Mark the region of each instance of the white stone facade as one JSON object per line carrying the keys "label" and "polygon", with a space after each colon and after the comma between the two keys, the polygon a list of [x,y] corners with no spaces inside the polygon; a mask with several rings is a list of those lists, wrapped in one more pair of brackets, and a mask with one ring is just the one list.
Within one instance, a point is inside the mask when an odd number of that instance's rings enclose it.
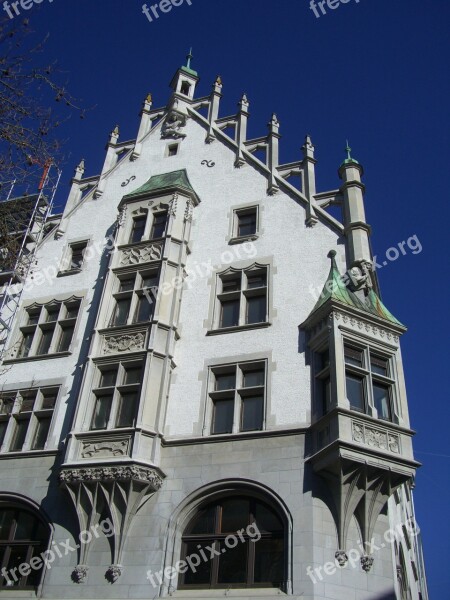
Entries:
{"label": "white stone facade", "polygon": [[[236,117],[218,118],[222,84],[218,78],[209,97],[195,100],[196,73],[183,67],[174,78],[172,95],[166,107],[155,110],[147,97],[136,142],[118,143],[118,130],[112,132],[102,175],[83,180],[84,164],[79,165],[65,210],[58,225],[36,249],[37,265],[20,298],[21,303],[3,358],[0,393],[59,388],[45,447],[33,449],[36,432],[29,430],[21,449],[11,450],[20,416],[10,416],[0,456],[0,501],[22,503],[49,523],[54,544],[69,539],[75,544],[81,530],[89,530],[107,516],[114,522],[114,537],[98,536],[77,550],[57,557],[46,569],[36,590],[5,588],[0,593],[11,598],[151,598],[170,595],[180,598],[242,598],[292,596],[310,600],[426,600],[427,592],[418,532],[403,528],[415,518],[409,486],[415,469],[399,339],[405,328],[381,314],[368,313],[335,298],[313,310],[331,267],[326,255],[334,249],[340,274],[370,262],[359,166],[351,157],[341,168],[341,188],[316,194],[314,175],[314,149],[308,137],[298,163],[278,165],[278,121],[273,116],[266,138],[246,140],[247,99],[243,97]],[[182,586],[183,579],[165,577],[154,587],[146,575],[172,566],[182,558],[185,527],[197,508],[223,494],[261,499],[274,509],[283,523],[283,580],[275,587],[220,586],[210,589]],[[265,365],[261,425],[247,431],[235,413],[232,432],[213,435],[213,378],[236,364],[243,377],[255,365]],[[389,360],[391,419],[381,419],[370,393],[363,412],[355,412],[345,392],[345,343],[367,347],[365,356],[380,355]],[[29,312],[55,301],[71,306],[75,298],[81,302],[70,347],[60,352],[61,343],[53,339],[52,352],[20,357],[20,341],[26,331]],[[224,327],[220,315],[221,274],[227,282],[242,271],[248,289],[231,292],[240,296],[239,324]],[[322,415],[315,387],[314,357],[327,347],[331,366],[330,410]],[[265,319],[249,323],[249,299],[256,297],[247,278],[266,275]],[[256,217],[255,231],[239,238],[236,231],[237,214],[250,210]],[[87,242],[81,269],[70,270],[70,245]],[[101,375],[115,369],[120,380],[111,396],[101,391]],[[111,322],[119,298],[131,298],[125,322]],[[92,428],[100,396],[110,408],[104,426]],[[133,219],[147,218],[141,241],[129,244]],[[138,400],[130,422],[123,407],[123,395],[137,390]],[[152,241],[151,228],[159,214],[168,214],[164,233]],[[325,211],[330,201],[343,204],[343,225]],[[132,317],[146,299],[153,307],[145,323]],[[351,294],[362,299],[378,282],[373,278]],[[145,292],[144,279],[157,275],[156,292]],[[50,326],[41,315],[36,335],[43,336]],[[266,149],[266,165],[251,155],[252,150]],[[132,369],[142,368],[137,384],[127,383]],[[222,131],[230,122],[237,133],[233,140]],[[301,175],[301,189],[293,187],[289,175]],[[391,542],[385,532],[402,530]],[[124,288],[135,277],[134,289]],[[198,111],[206,105],[208,118]],[[236,402],[244,402],[240,389]]]}

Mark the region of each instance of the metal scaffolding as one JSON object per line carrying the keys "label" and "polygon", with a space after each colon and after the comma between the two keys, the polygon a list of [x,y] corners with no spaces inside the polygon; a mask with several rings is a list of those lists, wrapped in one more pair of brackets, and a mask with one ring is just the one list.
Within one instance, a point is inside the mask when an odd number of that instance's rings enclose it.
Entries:
{"label": "metal scaffolding", "polygon": [[4,359],[4,354],[8,346],[8,341],[24,288],[25,281],[30,274],[35,260],[35,253],[44,236],[47,220],[51,215],[55,196],[61,176],[61,171],[52,164],[46,164],[38,188],[38,193],[6,200],[0,203],[0,214],[3,213],[4,223],[7,230],[7,236],[11,242],[11,248],[0,248],[0,257],[2,265],[0,271],[0,360]]}

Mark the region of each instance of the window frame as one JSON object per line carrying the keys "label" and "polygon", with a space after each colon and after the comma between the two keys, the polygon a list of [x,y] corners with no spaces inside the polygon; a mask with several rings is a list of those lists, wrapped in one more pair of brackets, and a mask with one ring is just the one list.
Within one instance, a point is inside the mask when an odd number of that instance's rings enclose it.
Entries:
{"label": "window frame", "polygon": [[[82,298],[73,297],[65,300],[55,300],[39,305],[35,304],[25,307],[22,314],[22,323],[19,328],[19,335],[16,343],[17,349],[13,360],[22,360],[43,359],[70,353],[73,344],[76,328],[82,305]],[[60,348],[64,333],[68,328],[73,330],[66,348]],[[50,333],[49,343],[44,349],[42,345],[47,333]],[[76,316],[68,316],[75,307],[77,311]],[[30,341],[25,354],[23,350],[26,346],[26,340]],[[49,317],[56,314],[56,320]]]}
{"label": "window frame", "polygon": [[[160,268],[159,267],[143,267],[130,271],[116,272],[112,295],[113,299],[113,303],[111,313],[107,325],[108,328],[114,328],[127,327],[133,325],[140,325],[151,324],[154,319],[155,307],[158,293],[160,278]],[[128,307],[125,322],[117,322],[119,301],[125,301],[128,300]],[[150,307],[149,318],[143,321],[139,320],[140,306],[146,300]],[[133,288],[121,290],[122,283],[133,280]],[[144,285],[146,278],[155,278],[155,284],[149,287]]]}
{"label": "window frame", "polygon": [[[3,437],[0,441],[0,454],[6,454],[14,452],[43,451],[47,450],[52,430],[53,421],[60,394],[60,385],[45,385],[33,388],[23,388],[0,393],[0,423],[6,423]],[[43,419],[49,420],[44,444],[40,447],[36,447],[36,437]],[[28,422],[23,440],[18,448],[14,447],[19,428],[18,423]],[[11,399],[11,412],[3,412],[2,407],[3,396]],[[45,401],[48,396],[55,397],[52,406],[46,406]],[[30,403],[33,396],[32,405],[26,404],[27,399]]]}
{"label": "window frame", "polygon": [[[18,565],[27,564],[36,556],[40,556],[41,552],[47,550],[50,544],[51,530],[49,525],[40,515],[37,511],[22,503],[6,499],[0,499],[0,511],[10,511],[14,513],[9,526],[8,538],[0,541],[0,555],[2,558],[0,562],[0,571],[6,570],[7,575],[12,570],[8,568],[8,563],[12,552],[18,549],[26,549],[24,553],[27,558]],[[25,591],[29,590],[37,591],[42,582],[45,566],[43,563],[40,569],[31,569],[27,575],[22,575],[17,567],[14,574],[19,577],[17,586],[3,585],[5,581],[5,577],[0,573],[0,592],[15,591]],[[20,516],[24,514],[31,515],[34,521],[32,529],[36,535],[34,540],[33,537],[14,540],[20,521]],[[31,585],[27,585],[29,579],[34,573],[38,574],[36,582]],[[38,539],[38,533],[42,534]],[[14,576],[9,579],[14,580]]]}
{"label": "window frame", "polygon": [[[261,234],[261,209],[258,203],[241,206],[237,206],[232,208],[231,224],[228,242],[230,244],[234,244],[257,240]],[[240,234],[239,227],[239,220],[240,216],[245,216],[255,213],[255,231],[247,234]]]}
{"label": "window frame", "polygon": [[[350,409],[353,411],[373,416],[382,421],[392,423],[396,423],[396,406],[397,382],[394,369],[393,356],[379,349],[367,344],[358,343],[351,339],[343,338],[343,351],[345,378],[345,396],[350,404]],[[348,387],[347,380],[350,376],[361,380],[363,392],[363,406],[361,410],[351,404],[351,400],[348,396]],[[380,415],[377,405],[374,388],[377,386],[386,388],[388,392],[388,399],[387,403],[388,413],[388,417]],[[386,366],[386,375],[374,372],[372,364],[374,359],[385,362]],[[350,358],[349,352],[360,353],[361,359],[361,365],[347,363],[347,357]]]}
{"label": "window frame", "polygon": [[[92,399],[92,408],[89,423],[89,431],[96,432],[114,431],[136,427],[143,385],[145,370],[145,357],[118,360],[106,363],[97,363],[91,395]],[[123,395],[129,393],[135,393],[136,397],[135,399],[134,414],[131,424],[119,426],[118,421],[120,413],[120,405]],[[100,398],[106,397],[111,396],[109,411],[106,417],[106,426],[102,427],[94,427],[97,406]],[[127,383],[126,379],[128,371],[140,367],[140,382]],[[113,384],[101,386],[103,373],[108,372],[116,371],[116,376]]]}
{"label": "window frame", "polygon": [[[210,582],[205,584],[185,583],[186,572],[180,572],[178,580],[178,589],[182,590],[221,589],[284,589],[287,578],[287,565],[288,557],[286,524],[284,518],[272,504],[257,496],[247,494],[242,490],[240,493],[230,493],[221,495],[209,502],[204,502],[198,506],[195,515],[188,520],[181,537],[180,559],[185,560],[188,555],[188,544],[199,544],[203,545],[209,544],[216,549],[220,548],[220,543],[224,541],[228,536],[233,535],[239,539],[238,544],[243,544],[242,537],[246,539],[246,583],[218,583],[220,560],[223,553],[216,554],[211,561],[211,569]],[[281,540],[283,550],[282,581],[272,582],[254,582],[256,558],[256,546],[259,542],[251,543],[251,537],[240,529],[235,532],[222,532],[221,522],[223,515],[223,504],[230,500],[243,500],[249,503],[245,528],[256,523],[257,505],[269,510],[280,522],[281,530],[265,531],[258,527],[261,536],[260,541],[267,540]],[[213,531],[208,533],[186,533],[193,525],[201,513],[210,509],[214,510],[214,522]],[[239,531],[243,537],[238,536]]]}
{"label": "window frame", "polygon": [[[262,326],[267,326],[270,322],[270,306],[269,299],[270,275],[271,273],[269,265],[255,264],[250,267],[239,269],[231,268],[224,272],[217,274],[215,302],[216,302],[216,315],[214,321],[214,330],[221,331],[232,331],[237,328],[248,328]],[[249,308],[255,298],[264,298],[265,306],[265,316],[264,320],[253,321],[249,322]],[[224,324],[224,306],[232,302],[236,305],[238,310],[237,319],[235,318],[233,324]],[[262,276],[265,278],[265,284],[258,287],[249,286],[249,278]],[[224,289],[224,284],[234,282],[238,283],[238,288],[234,290],[228,290]]]}
{"label": "window frame", "polygon": [[[205,418],[205,435],[212,436],[242,434],[251,434],[266,430],[267,426],[268,382],[268,360],[255,358],[251,360],[209,366],[208,374],[207,407]],[[243,428],[245,413],[245,399],[259,397],[262,396],[261,426],[252,428]],[[231,401],[233,405],[231,431],[216,431],[215,418],[216,420],[217,402]],[[245,373],[263,371],[263,385],[245,386]],[[217,389],[217,375],[234,375],[234,387],[227,389]]]}

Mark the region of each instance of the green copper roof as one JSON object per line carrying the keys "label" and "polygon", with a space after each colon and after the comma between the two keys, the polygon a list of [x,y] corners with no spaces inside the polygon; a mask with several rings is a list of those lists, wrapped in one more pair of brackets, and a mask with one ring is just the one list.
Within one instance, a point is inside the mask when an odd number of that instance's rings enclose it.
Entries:
{"label": "green copper roof", "polygon": [[399,325],[403,327],[403,324],[395,318],[392,314],[384,305],[381,300],[376,294],[373,290],[370,290],[366,300],[366,304],[369,311],[374,314],[391,322]]}
{"label": "green copper roof", "polygon": [[185,66],[182,66],[181,69],[181,71],[185,72],[196,77],[198,77],[198,72]]}
{"label": "green copper roof", "polygon": [[198,202],[200,200],[191,185],[185,168],[184,169],[167,173],[153,176],[142,186],[133,192],[125,196],[124,198],[129,199],[138,196],[166,190],[179,189],[187,191],[190,195],[194,195]]}
{"label": "green copper roof", "polygon": [[347,153],[347,159],[345,159],[341,165],[342,166],[349,164],[354,164],[359,165],[359,163],[356,159],[352,158],[351,154],[351,150],[352,150],[349,144],[348,139],[347,141],[347,145],[345,149]]}
{"label": "green copper roof", "polygon": [[387,309],[373,290],[370,290],[368,295],[365,301],[360,300],[358,296],[347,287],[342,278],[337,267],[335,256],[337,254],[333,249],[329,254],[332,263],[330,271],[319,299],[313,309],[311,314],[315,312],[327,302],[333,300],[338,302],[384,319],[400,326],[404,327]]}

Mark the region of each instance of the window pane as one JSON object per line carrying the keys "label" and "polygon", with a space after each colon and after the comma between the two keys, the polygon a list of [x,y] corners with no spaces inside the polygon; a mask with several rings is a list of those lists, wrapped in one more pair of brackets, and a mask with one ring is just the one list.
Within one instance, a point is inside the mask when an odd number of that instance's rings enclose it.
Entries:
{"label": "window pane", "polygon": [[252,211],[244,214],[242,213],[237,213],[238,227],[237,236],[245,236],[252,235],[256,233],[256,211]]}
{"label": "window pane", "polygon": [[242,425],[241,430],[243,431],[262,430],[263,424],[263,414],[264,400],[263,396],[252,396],[247,398],[243,399],[243,406]]}
{"label": "window pane", "polygon": [[54,329],[47,329],[43,330],[41,334],[41,338],[38,349],[37,354],[40,355],[48,354],[53,337]]}
{"label": "window pane", "polygon": [[329,377],[325,379],[317,379],[316,381],[318,398],[322,411],[323,415],[327,414],[331,408],[331,388],[330,381]]}
{"label": "window pane", "polygon": [[265,372],[264,368],[260,369],[256,369],[251,371],[244,371],[244,382],[243,386],[246,387],[264,386],[265,382]]}
{"label": "window pane", "polygon": [[8,422],[9,421],[0,421],[0,447],[1,447],[4,441],[5,436],[7,428]]}
{"label": "window pane", "polygon": [[79,302],[76,304],[66,305],[66,313],[64,318],[67,319],[73,319],[77,318],[80,306]]}
{"label": "window pane", "polygon": [[70,268],[73,269],[80,269],[82,265],[83,261],[84,249],[73,249],[72,254]]}
{"label": "window pane", "polygon": [[20,358],[24,358],[29,356],[29,354],[33,340],[34,332],[33,333],[29,332],[30,333],[25,333],[23,334],[23,338],[18,353],[18,357]]}
{"label": "window pane", "polygon": [[236,383],[236,376],[234,371],[233,373],[223,374],[215,374],[215,390],[218,391],[226,390],[235,389]]}
{"label": "window pane", "polygon": [[[184,585],[206,585],[211,582],[212,560],[203,561],[202,559],[195,572],[189,567],[184,576]],[[199,553],[198,542],[190,542],[185,544],[185,556],[188,557],[194,554],[201,556]],[[205,547],[211,545],[211,542],[206,542],[201,545],[207,557],[210,555],[210,551]]]}
{"label": "window pane", "polygon": [[227,433],[231,433],[233,426],[234,404],[234,399],[226,399],[224,400],[216,400],[214,403],[214,410],[212,432],[214,434]]}
{"label": "window pane", "polygon": [[131,427],[134,425],[136,416],[137,400],[138,396],[137,392],[128,392],[124,393],[121,393],[119,403],[118,412],[116,420],[116,427]]}
{"label": "window pane", "polygon": [[254,543],[255,549],[255,564],[254,583],[269,583],[277,587],[284,581],[284,546],[283,539],[274,539],[268,540],[262,539]]}
{"label": "window pane", "polygon": [[247,288],[250,289],[256,288],[265,287],[267,283],[267,277],[265,273],[263,274],[249,274],[247,278]]}
{"label": "window pane", "polygon": [[40,315],[40,311],[31,311],[29,312],[28,313],[28,325],[34,325],[38,323]]}
{"label": "window pane", "polygon": [[127,367],[126,370],[125,380],[124,383],[125,385],[136,384],[140,383],[141,379],[142,370],[142,366],[138,365],[140,366],[132,367]]}
{"label": "window pane", "polygon": [[5,509],[0,511],[0,540],[8,540],[10,535],[11,528],[13,521],[15,511],[12,509]]}
{"label": "window pane", "polygon": [[347,364],[362,367],[363,365],[363,353],[361,350],[345,346],[344,351],[345,357],[345,361]]}
{"label": "window pane", "polygon": [[117,300],[113,323],[115,326],[119,326],[124,325],[127,323],[131,302],[131,298],[121,299]]}
{"label": "window pane", "polygon": [[388,361],[385,359],[380,358],[373,356],[371,356],[371,369],[373,373],[379,374],[384,376],[388,376]]}
{"label": "window pane", "polygon": [[59,304],[58,306],[54,306],[50,307],[47,309],[46,322],[56,322],[58,319],[60,308]]}
{"label": "window pane", "polygon": [[8,397],[4,397],[0,398],[0,414],[4,415],[8,415],[11,414],[13,407],[15,399],[15,397],[11,397],[7,396]]}
{"label": "window pane", "polygon": [[221,502],[222,510],[222,514],[220,532],[223,533],[235,533],[242,528],[246,528],[249,523],[250,505],[250,501],[245,498],[228,498],[230,499],[225,499]]}
{"label": "window pane", "polygon": [[378,418],[387,420],[391,420],[392,416],[390,406],[390,390],[388,386],[379,385],[374,383],[373,388],[374,404],[378,414]]}
{"label": "window pane", "polygon": [[118,371],[116,366],[115,368],[104,370],[101,371],[101,376],[100,380],[99,387],[108,387],[115,386]]}
{"label": "window pane", "polygon": [[18,515],[17,521],[16,532],[15,530],[14,540],[18,541],[29,540],[33,540],[36,534],[37,525],[38,523],[35,517],[30,513],[24,511],[20,511]]}
{"label": "window pane", "polygon": [[69,349],[71,344],[74,331],[74,326],[66,326],[61,328],[62,330],[58,346],[58,352],[67,352]]}
{"label": "window pane", "polygon": [[154,301],[152,296],[150,293],[149,296],[143,295],[139,297],[135,323],[136,322],[140,323],[150,321],[152,318],[154,305]]}
{"label": "window pane", "polygon": [[136,243],[141,241],[144,234],[146,222],[146,216],[141,216],[133,219],[132,231],[130,239],[130,243]]}
{"label": "window pane", "polygon": [[264,504],[257,501],[255,511],[255,520],[258,528],[260,532],[282,532],[284,528],[281,520],[275,512]]}
{"label": "window pane", "polygon": [[157,287],[158,285],[159,275],[155,273],[156,274],[142,275],[142,288],[148,288]]}
{"label": "window pane", "polygon": [[21,419],[16,421],[15,431],[13,439],[11,444],[10,451],[18,451],[22,450],[23,445],[25,441],[26,436],[29,422],[29,419]]}
{"label": "window pane", "polygon": [[16,576],[17,582],[11,575],[9,578],[11,584],[6,583],[6,578],[4,581],[4,585],[7,587],[17,587],[20,585],[24,585],[25,578],[21,577],[18,571],[18,567],[22,564],[27,562],[28,546],[18,546],[12,547],[9,559],[6,566],[6,571],[9,572],[13,569],[15,569],[17,574]]}
{"label": "window pane", "polygon": [[57,398],[58,390],[53,390],[49,389],[51,390],[46,390],[42,391],[43,398],[42,403],[42,409],[51,409],[55,406]]}
{"label": "window pane", "polygon": [[167,219],[167,212],[154,215],[154,217],[151,234],[151,239],[163,237],[165,232]]}
{"label": "window pane", "polygon": [[113,396],[111,395],[106,395],[97,397],[93,419],[91,429],[94,430],[102,429],[106,429],[108,424],[111,407]]}
{"label": "window pane", "polygon": [[251,297],[247,298],[247,324],[255,323],[266,322],[266,295],[263,296]]}
{"label": "window pane", "polygon": [[241,290],[241,278],[239,277],[240,278],[222,280],[222,293],[225,293],[239,291]]}
{"label": "window pane", "polygon": [[37,392],[23,392],[22,394],[21,392],[22,400],[20,408],[20,412],[29,412],[33,410],[36,398]]}
{"label": "window pane", "polygon": [[239,300],[232,300],[230,301],[224,301],[221,303],[222,311],[221,318],[221,322],[220,327],[226,327],[237,326],[239,323],[239,307],[240,303]]}
{"label": "window pane", "polygon": [[215,525],[216,505],[200,510],[195,518],[190,524],[188,528],[186,529],[185,534],[211,534],[215,532]]}
{"label": "window pane", "polygon": [[38,417],[38,423],[33,442],[32,447],[33,450],[39,450],[44,449],[47,439],[51,421],[51,417]]}
{"label": "window pane", "polygon": [[218,584],[245,584],[247,581],[247,561],[248,543],[239,541],[237,546],[234,548],[228,548],[223,541],[221,544],[221,553],[219,561]]}
{"label": "window pane", "polygon": [[346,379],[347,398],[349,401],[352,409],[357,410],[364,412],[365,410],[364,395],[363,380],[359,378],[351,376],[347,374]]}

